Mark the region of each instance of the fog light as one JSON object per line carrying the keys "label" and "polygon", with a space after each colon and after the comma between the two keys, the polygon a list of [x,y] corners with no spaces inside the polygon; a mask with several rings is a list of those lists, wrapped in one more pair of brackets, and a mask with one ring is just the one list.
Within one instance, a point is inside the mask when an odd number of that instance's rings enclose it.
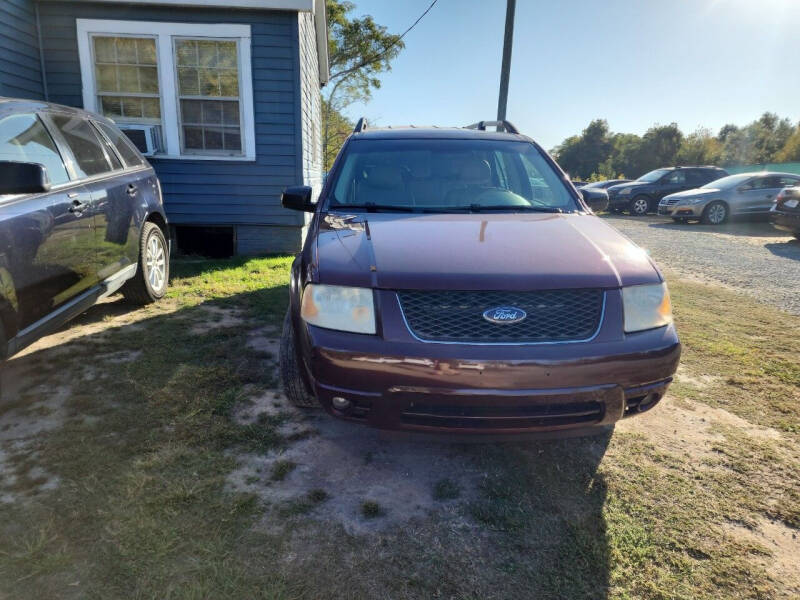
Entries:
{"label": "fog light", "polygon": [[351,402],[345,398],[336,396],[338,397],[333,397],[332,402],[334,408],[340,411],[345,411],[349,409],[351,405]]}

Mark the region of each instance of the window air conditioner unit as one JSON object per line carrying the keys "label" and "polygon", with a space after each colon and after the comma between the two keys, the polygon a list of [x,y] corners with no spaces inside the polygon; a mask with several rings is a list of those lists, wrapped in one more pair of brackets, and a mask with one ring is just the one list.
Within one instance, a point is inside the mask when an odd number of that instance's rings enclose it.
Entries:
{"label": "window air conditioner unit", "polygon": [[160,137],[157,125],[150,125],[118,124],[119,129],[124,132],[142,154],[146,156],[152,156],[160,149]]}

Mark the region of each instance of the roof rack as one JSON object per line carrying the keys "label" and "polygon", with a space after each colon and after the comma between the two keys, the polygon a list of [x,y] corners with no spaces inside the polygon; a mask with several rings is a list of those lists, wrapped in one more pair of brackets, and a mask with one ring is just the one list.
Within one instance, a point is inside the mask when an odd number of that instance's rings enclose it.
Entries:
{"label": "roof rack", "polygon": [[474,129],[482,131],[485,131],[487,126],[493,126],[497,128],[497,131],[506,131],[513,134],[518,134],[519,132],[515,126],[509,121],[503,120],[501,121],[481,121],[464,127],[467,129]]}
{"label": "roof rack", "polygon": [[361,117],[357,122],[357,123],[353,131],[353,133],[359,133],[367,129],[368,127],[368,123],[365,117]]}

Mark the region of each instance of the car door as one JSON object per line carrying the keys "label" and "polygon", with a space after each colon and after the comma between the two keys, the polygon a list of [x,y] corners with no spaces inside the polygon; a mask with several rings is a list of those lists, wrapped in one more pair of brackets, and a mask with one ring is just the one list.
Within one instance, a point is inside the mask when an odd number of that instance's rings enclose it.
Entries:
{"label": "car door", "polygon": [[692,187],[687,181],[687,169],[676,169],[667,174],[659,181],[659,185],[655,186],[654,195],[658,201],[667,195],[688,189]]}
{"label": "car door", "polygon": [[773,175],[759,175],[752,178],[736,189],[737,195],[736,210],[741,214],[751,214],[761,212],[767,212],[771,207],[775,197],[780,190],[775,188],[779,183],[780,178]]}
{"label": "car door", "polygon": [[51,120],[64,142],[69,148],[74,160],[74,167],[90,194],[88,211],[92,216],[94,228],[95,266],[98,280],[102,281],[113,275],[130,262],[128,249],[132,196],[138,193],[135,186],[130,181],[117,154],[109,148],[107,142],[84,115],[72,114],[53,114]]}
{"label": "car door", "polygon": [[18,317],[17,328],[23,329],[41,319],[96,283],[93,219],[81,209],[89,200],[89,193],[80,183],[72,179],[64,157],[39,115],[32,113],[16,113],[0,120],[0,159],[44,164],[52,189],[46,193],[0,198],[2,213],[2,231],[0,235],[0,273],[6,302],[11,303]]}
{"label": "car door", "polygon": [[107,187],[107,195],[96,216],[96,221],[101,277],[107,277],[138,261],[139,243],[138,235],[150,196],[154,188],[152,176],[147,164],[133,148],[129,139],[120,131],[102,122],[90,120],[93,126],[104,144],[105,150],[113,162],[120,163],[124,171],[117,171]]}

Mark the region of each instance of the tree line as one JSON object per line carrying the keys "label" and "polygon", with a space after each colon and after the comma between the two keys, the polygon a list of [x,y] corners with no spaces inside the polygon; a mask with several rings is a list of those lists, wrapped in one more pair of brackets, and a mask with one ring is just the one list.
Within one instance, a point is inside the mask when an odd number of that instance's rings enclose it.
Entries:
{"label": "tree line", "polygon": [[685,136],[675,122],[665,125],[656,124],[641,136],[627,133],[612,133],[605,119],[594,119],[580,134],[568,138],[550,151],[562,167],[573,178],[590,181],[620,177],[635,178],[655,168],[682,165],[718,165],[727,166],[800,161],[800,124],[795,125],[788,119],[766,111],[760,118],[743,127],[732,124],[725,125],[715,134],[709,129],[701,128]]}

